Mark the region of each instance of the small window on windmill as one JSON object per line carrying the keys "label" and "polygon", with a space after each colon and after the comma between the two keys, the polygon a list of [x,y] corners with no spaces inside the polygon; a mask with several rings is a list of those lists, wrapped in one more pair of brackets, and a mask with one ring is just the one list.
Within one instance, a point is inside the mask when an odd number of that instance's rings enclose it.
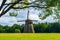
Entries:
{"label": "small window on windmill", "polygon": [[9,12],[9,15],[12,16],[16,17],[18,14],[18,12],[16,11],[12,11],[14,12]]}

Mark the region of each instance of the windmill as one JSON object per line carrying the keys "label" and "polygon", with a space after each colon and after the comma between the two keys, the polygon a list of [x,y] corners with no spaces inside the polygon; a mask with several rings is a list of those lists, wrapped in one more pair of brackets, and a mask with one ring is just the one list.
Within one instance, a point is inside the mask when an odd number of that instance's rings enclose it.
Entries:
{"label": "windmill", "polygon": [[34,33],[35,32],[33,26],[33,21],[37,22],[37,20],[33,20],[29,19],[29,11],[28,9],[27,18],[26,20],[18,20],[18,22],[22,22],[25,21],[25,26],[23,30],[24,33]]}

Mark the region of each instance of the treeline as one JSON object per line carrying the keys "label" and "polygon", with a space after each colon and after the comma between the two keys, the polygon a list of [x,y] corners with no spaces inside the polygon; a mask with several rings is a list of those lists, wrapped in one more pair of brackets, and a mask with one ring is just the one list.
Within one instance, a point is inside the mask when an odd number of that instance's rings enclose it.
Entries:
{"label": "treeline", "polygon": [[41,23],[43,24],[34,24],[34,28],[36,33],[60,33],[60,24],[58,23],[47,23],[49,24],[45,23]]}
{"label": "treeline", "polygon": [[20,25],[16,24],[12,25],[14,26],[7,26],[9,25],[5,26],[0,25],[0,33],[21,33],[22,27]]}
{"label": "treeline", "polygon": [[[39,24],[41,23],[37,24],[32,24],[34,25],[34,29],[36,33],[60,33],[60,24],[56,22],[57,23],[43,23]],[[26,25],[21,25],[15,24],[12,26],[7,26],[9,25],[5,26],[0,25],[0,33],[22,33],[23,31],[23,27]]]}

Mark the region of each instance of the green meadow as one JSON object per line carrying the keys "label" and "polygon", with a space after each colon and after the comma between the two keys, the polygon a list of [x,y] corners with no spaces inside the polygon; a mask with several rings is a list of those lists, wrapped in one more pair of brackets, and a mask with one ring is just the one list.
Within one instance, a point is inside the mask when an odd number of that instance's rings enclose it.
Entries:
{"label": "green meadow", "polygon": [[0,40],[60,40],[60,33],[0,33]]}

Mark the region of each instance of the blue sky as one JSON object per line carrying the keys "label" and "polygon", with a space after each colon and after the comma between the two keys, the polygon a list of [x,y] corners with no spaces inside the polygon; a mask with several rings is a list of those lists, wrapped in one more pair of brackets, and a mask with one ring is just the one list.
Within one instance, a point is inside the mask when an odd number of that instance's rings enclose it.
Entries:
{"label": "blue sky", "polygon": [[[24,24],[24,22],[17,22],[17,20],[26,20],[26,16],[28,15],[26,15],[28,10],[26,9],[24,10],[22,10],[18,11],[18,15],[19,14],[17,17],[13,17],[9,16],[9,12],[10,12],[14,11],[15,13],[15,10],[11,10],[1,17],[0,18],[0,24],[3,25],[7,25],[20,24]],[[55,22],[57,20],[54,20],[52,16],[47,17],[45,20],[43,20],[39,19],[38,14],[40,11],[39,9],[39,11],[32,8],[28,9],[30,10],[30,14],[29,18],[32,20],[38,20],[38,22]],[[1,4],[1,0],[0,1],[0,6]],[[8,0],[8,2],[9,2],[9,1]],[[0,10],[0,12],[1,12],[1,11]]]}

